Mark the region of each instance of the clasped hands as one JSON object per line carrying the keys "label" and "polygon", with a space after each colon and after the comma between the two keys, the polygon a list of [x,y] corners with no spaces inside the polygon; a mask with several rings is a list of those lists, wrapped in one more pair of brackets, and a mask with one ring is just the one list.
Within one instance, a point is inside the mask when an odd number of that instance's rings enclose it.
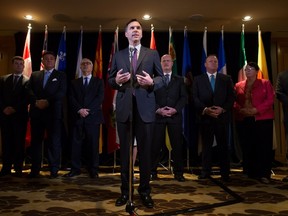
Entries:
{"label": "clasped hands", "polygon": [[164,117],[170,117],[177,113],[177,110],[175,108],[166,106],[158,109],[157,109],[156,113]]}
{"label": "clasped hands", "polygon": [[49,104],[48,100],[44,99],[38,99],[40,100],[36,100],[35,105],[37,108],[42,110],[48,107],[49,105]]}
{"label": "clasped hands", "polygon": [[250,107],[252,108],[241,108],[239,111],[242,115],[247,116],[253,116],[257,114],[258,112],[258,110],[254,107]]}
{"label": "clasped hands", "polygon": [[78,111],[78,112],[80,116],[84,118],[88,116],[90,111],[90,109],[82,108]]}
{"label": "clasped hands", "polygon": [[[142,73],[144,74],[136,74],[137,82],[138,82],[140,86],[149,86],[153,85],[153,80],[148,73],[143,70]],[[129,72],[123,72],[123,69],[122,69],[117,72],[115,80],[118,85],[120,85],[127,82],[131,77],[131,73]]]}
{"label": "clasped hands", "polygon": [[222,107],[218,106],[213,106],[209,107],[206,107],[204,110],[204,114],[206,114],[214,118],[218,118],[219,115],[225,112],[225,111]]}

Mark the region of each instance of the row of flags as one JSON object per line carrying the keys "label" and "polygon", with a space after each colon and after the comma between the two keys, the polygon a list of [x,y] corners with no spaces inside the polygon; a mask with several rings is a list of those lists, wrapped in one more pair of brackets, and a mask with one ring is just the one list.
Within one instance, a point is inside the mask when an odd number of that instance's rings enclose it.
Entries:
{"label": "row of flags", "polygon": [[[119,149],[119,145],[116,141],[116,130],[113,104],[113,100],[116,92],[106,82],[105,89],[105,98],[103,104],[103,111],[105,120],[105,124],[109,135],[107,138],[108,153],[114,152],[115,150]],[[185,82],[191,85],[192,79],[192,66],[187,27],[184,27],[184,34],[182,72],[182,76],[185,77]],[[93,75],[102,79],[103,77],[102,41],[102,30],[100,25],[93,71]],[[62,71],[66,71],[66,27],[64,26],[60,40],[57,55],[55,68]],[[261,78],[269,79],[265,53],[260,29],[258,26],[258,63],[261,71],[258,76]],[[32,66],[30,50],[30,44],[31,24],[29,24],[23,53],[23,57],[25,61],[25,68],[23,74],[30,77],[32,70]],[[238,81],[244,80],[245,78],[244,68],[247,63],[245,50],[244,29],[244,25],[242,25],[240,44],[240,52]],[[227,75],[224,41],[224,29],[222,25],[218,54],[219,66],[218,71]],[[171,27],[169,27],[169,39],[168,54],[172,55],[173,65],[173,74],[177,74],[177,58],[173,35],[173,31]],[[189,113],[190,108],[189,105],[183,109],[183,133],[186,141],[190,140],[191,132],[189,124],[191,124]],[[80,67],[82,56],[83,28],[81,27],[78,44],[78,48],[77,53],[78,53],[76,70],[75,74],[75,78],[81,77],[82,73]],[[112,44],[109,61],[108,70],[110,70],[113,56],[119,49],[118,40],[119,28],[117,27],[114,33],[114,40]],[[203,36],[202,65],[201,69],[203,73],[206,72],[204,65],[205,60],[207,56],[207,28],[205,26]],[[151,24],[151,31],[150,48],[156,50],[156,42],[154,34],[154,26]],[[48,51],[48,27],[45,25],[45,33],[42,52]],[[102,152],[103,141],[103,137],[100,137],[99,151]],[[39,69],[43,69],[42,64]],[[101,135],[102,133],[102,126],[101,128]]]}

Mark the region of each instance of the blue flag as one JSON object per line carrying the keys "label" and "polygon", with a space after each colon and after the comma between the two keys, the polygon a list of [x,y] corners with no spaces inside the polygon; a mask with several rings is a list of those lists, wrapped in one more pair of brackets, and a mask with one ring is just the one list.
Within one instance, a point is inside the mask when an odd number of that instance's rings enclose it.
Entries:
{"label": "blue flag", "polygon": [[223,28],[221,31],[221,35],[219,44],[218,57],[218,72],[220,73],[227,74],[226,61],[224,45],[224,31]]}
{"label": "blue flag", "polygon": [[[192,71],[191,73],[192,68],[191,57],[189,43],[187,32],[187,28],[185,27],[184,31],[184,35],[183,54],[182,71],[182,75],[188,88],[186,89],[190,90],[192,88],[188,87],[192,85]],[[191,124],[192,122],[190,118],[192,110],[190,109],[190,105],[189,103],[185,105],[185,106],[182,113],[183,117],[183,131],[184,137],[187,143],[192,139],[190,139],[191,131]],[[191,93],[190,91],[189,91],[188,90],[189,98]]]}
{"label": "blue flag", "polygon": [[58,49],[58,51],[55,65],[55,69],[62,71],[66,71],[66,27],[64,26],[60,41]]}
{"label": "blue flag", "polygon": [[81,25],[80,35],[78,43],[78,53],[77,60],[76,73],[75,78],[80,78],[82,76],[82,72],[80,66],[82,59],[82,49],[83,33],[83,29]]}

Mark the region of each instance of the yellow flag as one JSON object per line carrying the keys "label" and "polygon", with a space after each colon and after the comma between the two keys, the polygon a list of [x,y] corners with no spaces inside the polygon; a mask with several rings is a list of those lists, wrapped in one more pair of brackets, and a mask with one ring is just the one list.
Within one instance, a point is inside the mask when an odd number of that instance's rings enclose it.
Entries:
{"label": "yellow flag", "polygon": [[100,132],[99,137],[99,154],[101,154],[102,153],[103,143],[102,128],[102,124],[100,124],[100,130],[99,134]]}
{"label": "yellow flag", "polygon": [[172,146],[171,145],[169,136],[167,127],[166,125],[165,136],[165,141],[167,149],[170,151],[172,150]]}
{"label": "yellow flag", "polygon": [[266,57],[263,43],[261,35],[261,31],[258,25],[258,65],[260,69],[260,70],[258,74],[258,78],[270,79],[269,78],[267,66]]}

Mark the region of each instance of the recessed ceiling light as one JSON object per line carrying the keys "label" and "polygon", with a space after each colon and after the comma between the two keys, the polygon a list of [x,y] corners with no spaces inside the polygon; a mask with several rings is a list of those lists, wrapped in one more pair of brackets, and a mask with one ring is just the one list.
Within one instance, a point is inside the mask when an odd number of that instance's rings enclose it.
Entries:
{"label": "recessed ceiling light", "polygon": [[251,21],[253,18],[252,17],[248,15],[248,16],[243,17],[242,21]]}
{"label": "recessed ceiling light", "polygon": [[148,14],[144,14],[146,15],[143,15],[142,19],[145,20],[151,20],[153,18]]}
{"label": "recessed ceiling light", "polygon": [[28,20],[33,20],[33,16],[31,15],[25,15],[24,18]]}

